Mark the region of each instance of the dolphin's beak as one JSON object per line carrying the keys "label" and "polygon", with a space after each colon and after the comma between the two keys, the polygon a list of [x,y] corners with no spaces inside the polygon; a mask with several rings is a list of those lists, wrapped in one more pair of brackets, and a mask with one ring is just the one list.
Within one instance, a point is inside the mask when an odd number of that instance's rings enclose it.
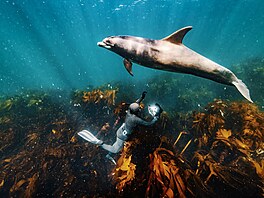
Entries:
{"label": "dolphin's beak", "polygon": [[109,46],[103,42],[99,42],[96,44],[100,47],[102,47],[110,49],[112,47],[110,46]]}
{"label": "dolphin's beak", "polygon": [[102,42],[98,42],[97,44],[99,47],[103,47],[108,49],[112,49],[110,48],[114,46],[114,45],[110,43],[105,41],[104,39]]}

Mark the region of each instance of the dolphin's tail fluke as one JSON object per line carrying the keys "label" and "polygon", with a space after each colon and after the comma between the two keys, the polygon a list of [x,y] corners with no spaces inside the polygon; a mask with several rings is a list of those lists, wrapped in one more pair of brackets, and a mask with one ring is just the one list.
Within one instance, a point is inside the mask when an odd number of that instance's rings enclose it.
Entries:
{"label": "dolphin's tail fluke", "polygon": [[237,79],[237,81],[233,81],[232,83],[239,91],[246,99],[252,103],[254,102],[251,100],[249,91],[247,87],[242,81],[243,80]]}

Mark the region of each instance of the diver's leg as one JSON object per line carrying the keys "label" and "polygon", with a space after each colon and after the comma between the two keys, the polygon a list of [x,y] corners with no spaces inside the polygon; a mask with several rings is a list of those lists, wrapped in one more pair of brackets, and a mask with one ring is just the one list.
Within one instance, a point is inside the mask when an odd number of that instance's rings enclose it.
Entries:
{"label": "diver's leg", "polygon": [[125,141],[122,140],[117,137],[116,140],[116,142],[112,145],[102,144],[101,147],[106,150],[112,153],[117,153],[123,148],[124,144]]}

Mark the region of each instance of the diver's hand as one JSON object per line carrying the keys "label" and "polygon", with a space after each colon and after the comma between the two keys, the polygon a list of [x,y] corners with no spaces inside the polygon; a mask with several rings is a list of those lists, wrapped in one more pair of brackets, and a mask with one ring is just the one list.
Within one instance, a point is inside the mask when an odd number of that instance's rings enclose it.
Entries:
{"label": "diver's hand", "polygon": [[155,121],[157,121],[159,118],[159,116],[154,116],[153,119]]}
{"label": "diver's hand", "polygon": [[147,93],[145,90],[142,94],[142,97],[141,95],[142,101],[144,99]]}
{"label": "diver's hand", "polygon": [[139,99],[136,100],[136,103],[140,104],[142,101],[142,99],[143,101],[145,97],[147,92],[145,91],[144,91]]}

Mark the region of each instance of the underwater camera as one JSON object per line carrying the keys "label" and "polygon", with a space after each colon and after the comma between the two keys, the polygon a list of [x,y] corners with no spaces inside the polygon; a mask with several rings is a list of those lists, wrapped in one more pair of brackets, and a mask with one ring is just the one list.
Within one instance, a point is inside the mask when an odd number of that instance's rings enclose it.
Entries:
{"label": "underwater camera", "polygon": [[153,116],[154,118],[154,116],[158,116],[162,113],[163,109],[162,110],[161,106],[157,103],[153,105],[150,105],[148,106],[148,110],[149,114]]}

